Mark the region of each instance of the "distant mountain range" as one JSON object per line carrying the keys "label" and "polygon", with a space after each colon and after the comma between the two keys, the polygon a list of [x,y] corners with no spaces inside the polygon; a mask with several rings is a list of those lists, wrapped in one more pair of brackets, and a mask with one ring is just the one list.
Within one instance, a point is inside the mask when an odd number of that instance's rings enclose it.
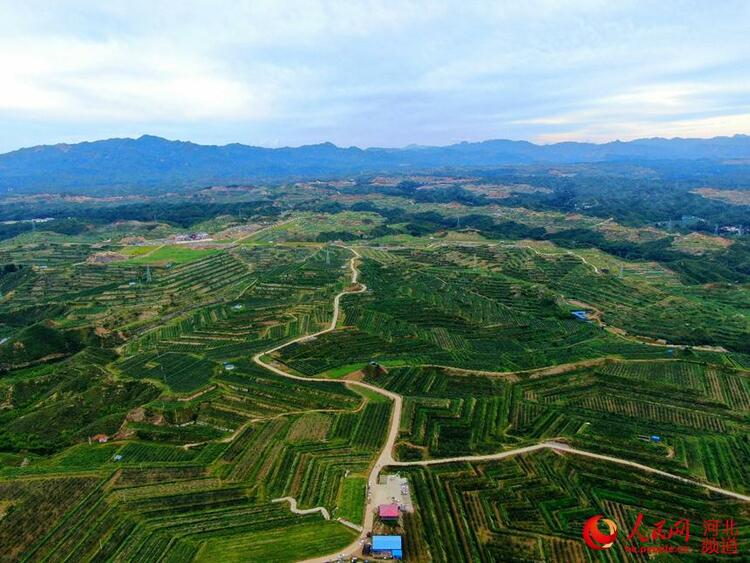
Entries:
{"label": "distant mountain range", "polygon": [[652,138],[624,142],[616,141],[603,144],[568,142],[540,146],[526,141],[494,140],[471,143],[466,142],[442,147],[413,146],[404,148],[344,148],[328,143],[290,148],[266,148],[235,144],[220,146],[202,145],[145,135],[137,139],[121,138],[71,144],[45,145],[22,149],[0,155],[0,188],[1,192],[60,191],[82,192],[104,187],[123,189],[172,188],[290,178],[327,177],[352,174],[424,171],[445,168],[488,168],[507,165],[540,164],[558,165],[580,163],[700,159],[717,160],[750,158],[750,136],[715,137],[710,139]]}

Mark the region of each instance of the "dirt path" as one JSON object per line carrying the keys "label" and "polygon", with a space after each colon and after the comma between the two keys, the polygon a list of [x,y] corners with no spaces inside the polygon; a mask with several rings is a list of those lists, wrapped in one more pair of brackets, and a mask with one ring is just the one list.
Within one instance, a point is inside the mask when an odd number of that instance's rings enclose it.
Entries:
{"label": "dirt path", "polygon": [[293,218],[281,222],[272,224],[252,232],[246,235],[236,239],[231,243],[231,246],[235,246],[239,243],[262,232],[293,222],[297,220],[297,218]]}
{"label": "dirt path", "polygon": [[413,466],[427,466],[459,462],[477,462],[498,460],[551,447],[548,443],[540,443],[532,445],[493,454],[466,456],[462,456],[415,461],[405,462],[394,461],[389,465],[398,467]]}
{"label": "dirt path", "polygon": [[[394,459],[392,453],[398,434],[402,411],[402,396],[368,383],[324,378],[313,378],[294,375],[264,361],[263,357],[295,343],[328,333],[336,329],[340,313],[340,300],[344,295],[366,292],[366,286],[358,281],[359,273],[355,262],[362,257],[355,248],[347,247],[354,255],[349,262],[351,273],[351,286],[357,289],[346,289],[335,296],[333,316],[329,327],[316,333],[301,336],[263,352],[257,353],[252,359],[256,364],[281,376],[302,381],[337,382],[349,386],[359,386],[389,398],[394,406],[391,415],[387,438],[377,459],[368,476],[368,483],[371,487],[376,484],[381,470],[385,467],[426,466],[456,462],[477,462],[498,460],[543,449],[551,449],[560,453],[578,455],[631,467],[654,474],[673,479],[741,500],[750,502],[750,496],[745,495],[689,479],[631,461],[615,457],[579,450],[560,442],[549,441],[493,454],[470,456],[465,456],[408,462],[399,462]],[[371,499],[367,499],[365,509],[365,515],[360,535],[350,544],[339,551],[323,556],[306,559],[301,563],[324,563],[338,559],[341,554],[351,556],[359,553],[366,537],[367,531],[372,530],[374,519],[374,509]],[[536,371],[538,375],[556,373],[561,369],[569,369],[573,366],[594,365],[606,360],[601,358],[560,366],[554,366]],[[302,514],[325,511],[324,518],[328,513],[322,506],[298,512],[296,508],[296,500],[290,497],[284,497],[273,502],[289,501],[293,512]]]}
{"label": "dirt path", "polygon": [[337,521],[342,524],[350,528],[356,530],[354,531],[362,532],[363,530],[362,526],[356,524],[345,519],[341,518],[337,518]]}
{"label": "dirt path", "polygon": [[156,252],[160,250],[166,246],[166,244],[160,244],[151,250],[139,256],[139,258],[147,257],[150,256]]}
{"label": "dirt path", "polygon": [[387,367],[422,367],[435,368],[443,370],[448,374],[460,376],[464,375],[468,376],[475,375],[505,379],[512,382],[519,381],[521,377],[525,377],[536,378],[551,375],[557,375],[579,369],[598,366],[613,360],[619,360],[620,358],[613,355],[566,363],[525,370],[509,371],[491,371],[457,368],[451,366],[439,364],[416,364],[392,365]]}
{"label": "dirt path", "polygon": [[320,512],[325,520],[331,520],[330,515],[326,508],[320,506],[308,509],[298,509],[296,499],[292,497],[281,497],[283,498],[272,499],[272,503],[289,502],[290,506],[290,511],[296,514],[304,515],[311,514],[316,512]]}
{"label": "dirt path", "polygon": [[[262,357],[284,348],[292,344],[333,331],[336,327],[340,314],[340,299],[347,294],[363,293],[367,289],[364,284],[358,283],[359,273],[355,262],[362,257],[356,249],[347,247],[355,254],[350,261],[351,283],[357,289],[350,290],[346,289],[335,296],[333,316],[329,327],[311,335],[304,335],[253,356],[253,361],[262,367],[284,377],[302,381],[317,381],[326,382],[337,381],[326,378],[314,378],[298,376],[288,373],[273,365],[265,362]],[[392,456],[392,451],[398,435],[402,409],[402,396],[367,383],[347,381],[338,381],[342,384],[364,388],[384,396],[392,400],[394,407],[391,414],[389,430],[386,441],[368,477],[368,483],[372,486],[377,483],[377,479],[382,468],[391,465],[395,462]],[[360,535],[348,546],[341,550],[341,553],[352,553],[359,550],[362,541],[366,536],[366,531],[372,529],[374,518],[374,512],[371,501],[367,500],[365,508],[365,517]],[[339,552],[325,556],[306,560],[307,563],[322,563],[338,557]]]}
{"label": "dirt path", "polygon": [[696,481],[635,462],[611,456],[580,450],[563,443],[550,441],[493,454],[455,457],[406,462],[395,461],[389,465],[398,467],[411,466],[427,466],[458,462],[477,462],[498,460],[543,449],[551,449],[555,451],[577,455],[626,466],[633,467],[641,471],[680,481],[697,487],[701,487],[723,495],[750,502],[750,496]]}
{"label": "dirt path", "polygon": [[188,396],[178,397],[176,401],[184,402],[191,401],[195,399],[212,391],[217,388],[217,385],[212,385],[208,387]]}
{"label": "dirt path", "polygon": [[574,257],[580,260],[589,267],[593,269],[594,273],[598,274],[600,273],[599,269],[595,265],[590,262],[583,256],[579,254],[569,250],[565,250],[561,253],[547,253],[541,252],[534,247],[529,245],[522,245],[500,245],[503,246],[515,246],[519,248],[525,248],[531,251],[540,256],[546,256],[557,257],[563,253]]}
{"label": "dirt path", "polygon": [[746,502],[750,502],[750,496],[741,494],[736,492],[693,480],[644,465],[636,462],[602,454],[576,449],[566,444],[555,442],[547,442],[544,446],[557,451],[570,453],[599,460],[635,468],[642,471],[658,475],[683,482],[697,487],[701,487],[726,496],[732,497]]}

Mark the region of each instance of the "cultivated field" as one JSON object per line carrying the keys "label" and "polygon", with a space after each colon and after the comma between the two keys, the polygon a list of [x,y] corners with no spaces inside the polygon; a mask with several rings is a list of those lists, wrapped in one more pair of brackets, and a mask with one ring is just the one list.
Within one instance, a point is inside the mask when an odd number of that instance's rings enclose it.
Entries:
{"label": "cultivated field", "polygon": [[[421,203],[416,220],[363,209],[332,213],[306,211],[252,224],[245,236],[237,220],[221,215],[200,225],[241,234],[201,249],[170,243],[168,237],[186,233],[153,224],[154,237],[139,223],[133,235],[106,242],[100,233],[48,239],[28,233],[0,244],[0,497],[0,561],[292,561],[358,549],[358,539],[373,527],[366,485],[382,471],[398,471],[410,481],[416,511],[400,521],[408,561],[626,561],[622,545],[594,559],[579,538],[582,521],[599,511],[630,525],[638,512],[657,518],[734,518],[740,530],[740,549],[748,551],[750,472],[750,299],[742,284],[691,283],[657,260],[630,260],[592,248],[566,248],[549,241],[493,238],[478,231],[420,232],[438,203]],[[547,446],[501,459],[439,463],[442,458],[485,456],[553,443],[688,478],[693,484]],[[630,228],[581,215],[570,220],[619,240],[638,239]],[[525,210],[522,219],[562,230],[566,215]],[[294,187],[294,195],[306,203],[324,187]],[[548,189],[504,192],[508,197],[545,195]],[[443,208],[452,223],[466,208],[452,204]],[[359,203],[393,201],[369,192]],[[662,240],[644,229],[642,240]]]}

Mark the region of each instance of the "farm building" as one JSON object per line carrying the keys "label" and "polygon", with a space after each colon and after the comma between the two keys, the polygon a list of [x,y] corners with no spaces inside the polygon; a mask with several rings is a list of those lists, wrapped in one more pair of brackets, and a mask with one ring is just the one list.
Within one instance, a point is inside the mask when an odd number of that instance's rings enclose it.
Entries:
{"label": "farm building", "polygon": [[380,520],[390,521],[397,520],[400,515],[400,508],[398,504],[393,503],[391,504],[384,504],[379,506],[378,512]]}
{"label": "farm building", "polygon": [[584,321],[588,321],[589,320],[588,313],[589,312],[581,310],[577,310],[575,311],[571,311],[571,315],[577,319],[580,320]]}
{"label": "farm building", "polygon": [[657,435],[649,435],[651,436],[643,435],[639,435],[638,438],[643,441],[648,442],[650,442],[649,441],[658,443],[661,442],[661,437]]}
{"label": "farm building", "polygon": [[101,443],[107,443],[109,438],[107,435],[103,434],[98,434],[90,438],[94,441]]}
{"label": "farm building", "polygon": [[402,559],[402,540],[401,536],[395,535],[385,535],[381,536],[373,536],[372,541],[372,550],[371,552],[374,557],[381,557],[397,559]]}

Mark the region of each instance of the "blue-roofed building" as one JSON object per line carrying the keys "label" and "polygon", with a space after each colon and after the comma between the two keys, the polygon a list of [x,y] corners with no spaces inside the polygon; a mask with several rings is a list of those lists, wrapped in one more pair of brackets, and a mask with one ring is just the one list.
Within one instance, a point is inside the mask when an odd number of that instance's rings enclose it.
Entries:
{"label": "blue-roofed building", "polygon": [[372,555],[374,556],[389,557],[395,559],[402,559],[402,538],[398,535],[384,535],[380,536],[372,536]]}
{"label": "blue-roofed building", "polygon": [[587,311],[581,310],[577,310],[575,311],[571,311],[571,315],[576,318],[580,320],[587,321],[589,320],[588,313]]}

